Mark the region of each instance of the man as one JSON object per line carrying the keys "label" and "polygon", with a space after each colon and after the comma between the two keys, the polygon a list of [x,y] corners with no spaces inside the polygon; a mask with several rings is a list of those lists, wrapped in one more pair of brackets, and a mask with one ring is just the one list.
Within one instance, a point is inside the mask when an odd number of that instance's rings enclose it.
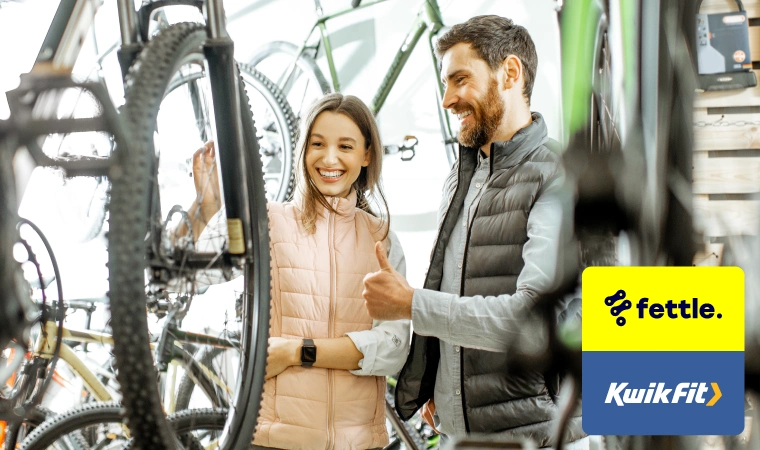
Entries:
{"label": "man", "polygon": [[[563,181],[559,156],[547,146],[558,144],[548,138],[543,116],[530,110],[530,99],[537,69],[535,45],[525,29],[499,16],[479,16],[453,27],[438,41],[436,51],[441,64],[441,76],[446,89],[442,105],[457,115],[461,120],[459,160],[445,184],[438,236],[434,247],[424,289],[414,289],[382,260],[384,252],[378,252],[382,270],[366,277],[364,295],[369,313],[376,319],[412,318],[414,333],[411,350],[397,386],[397,410],[405,420],[424,404],[423,417],[437,416],[439,431],[445,435],[462,435],[466,433],[494,433],[504,437],[530,437],[543,446],[549,445],[557,407],[542,373],[507,374],[507,348],[520,333],[533,341],[541,339],[539,330],[524,326],[526,314],[535,304],[539,294],[552,292],[562,274],[558,251],[570,228],[562,226],[561,204],[557,195]],[[566,442],[583,437],[579,415],[569,421]]]}

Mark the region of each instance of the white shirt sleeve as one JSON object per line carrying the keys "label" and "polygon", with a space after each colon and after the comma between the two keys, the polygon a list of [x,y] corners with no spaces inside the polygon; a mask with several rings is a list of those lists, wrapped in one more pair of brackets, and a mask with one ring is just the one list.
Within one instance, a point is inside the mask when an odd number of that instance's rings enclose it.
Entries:
{"label": "white shirt sleeve", "polygon": [[[373,327],[369,330],[346,333],[352,340],[357,349],[364,355],[359,362],[360,370],[349,371],[353,374],[358,375],[387,376],[394,375],[400,371],[406,361],[410,343],[410,320],[385,321],[373,320]],[[406,265],[403,250],[395,233],[390,230],[387,242],[388,248],[388,260],[392,267],[404,277],[406,273]]]}

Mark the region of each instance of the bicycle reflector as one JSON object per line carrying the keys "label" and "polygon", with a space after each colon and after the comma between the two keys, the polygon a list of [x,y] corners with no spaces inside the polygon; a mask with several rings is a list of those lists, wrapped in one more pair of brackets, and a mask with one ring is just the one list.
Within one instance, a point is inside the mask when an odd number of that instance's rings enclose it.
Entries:
{"label": "bicycle reflector", "polygon": [[[700,89],[707,91],[738,89],[756,86],[757,82],[756,76],[752,69],[752,63],[750,55],[748,17],[741,0],[735,0],[740,11],[717,14],[696,14],[696,30],[699,85]],[[702,0],[698,0],[697,13],[701,6]]]}

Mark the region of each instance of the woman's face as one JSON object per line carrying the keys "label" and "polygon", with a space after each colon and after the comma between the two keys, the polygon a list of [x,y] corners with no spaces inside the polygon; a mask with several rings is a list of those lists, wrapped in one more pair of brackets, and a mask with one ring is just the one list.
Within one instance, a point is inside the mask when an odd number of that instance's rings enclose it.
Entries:
{"label": "woman's face", "polygon": [[350,193],[351,187],[360,174],[362,167],[368,166],[370,155],[363,136],[358,126],[348,116],[330,111],[324,111],[318,115],[313,125],[308,141],[305,158],[308,174],[323,195],[345,198]]}

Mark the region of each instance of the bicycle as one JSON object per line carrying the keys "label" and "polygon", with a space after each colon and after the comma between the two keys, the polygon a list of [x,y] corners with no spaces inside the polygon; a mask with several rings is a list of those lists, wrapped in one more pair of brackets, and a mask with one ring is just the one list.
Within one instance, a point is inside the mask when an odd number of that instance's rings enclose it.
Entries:
{"label": "bicycle", "polygon": [[[37,336],[30,355],[18,374],[13,387],[13,398],[18,397],[17,404],[27,401],[35,394],[46,394],[43,378],[37,375],[44,372],[54,354],[60,335],[61,341],[58,353],[76,378],[81,379],[83,390],[88,393],[83,402],[110,402],[118,398],[115,387],[108,388],[108,381],[117,378],[110,370],[90,367],[73,349],[72,345],[81,344],[84,348],[88,343],[114,347],[113,337],[108,333],[69,327],[59,327],[54,320],[44,322],[43,329]],[[164,324],[162,337],[151,344],[157,355],[156,360],[164,372],[171,368],[171,376],[176,376],[176,367],[181,367],[186,377],[196,383],[212,407],[219,408],[228,406],[227,396],[231,389],[208,365],[194,359],[189,349],[194,344],[212,345],[220,349],[231,349],[235,347],[235,343],[214,336],[186,332],[177,328],[176,321],[170,319]],[[10,449],[15,448],[16,443],[44,420],[55,415],[49,412],[31,415],[22,430],[21,423],[14,423],[6,430],[3,448]],[[52,309],[49,316],[60,320],[62,313],[72,309],[84,310],[89,313],[93,312],[95,303],[103,303],[106,299],[80,299],[67,302],[64,310]],[[173,389],[169,389],[174,383],[169,382],[164,388],[164,397],[169,398],[169,412],[187,409],[187,405],[181,407],[173,407],[175,397],[179,406],[182,389],[175,395]]]}
{"label": "bicycle", "polygon": [[[377,0],[363,3],[359,0],[352,0],[352,7],[328,15],[324,15],[320,0],[314,0],[317,19],[300,46],[284,41],[274,41],[263,46],[248,60],[249,64],[269,77],[286,96],[297,117],[316,99],[327,93],[340,91],[340,83],[334,61],[331,44],[326,25],[328,21],[355,11],[382,3],[388,0]],[[456,131],[453,127],[449,112],[440,106],[444,90],[441,80],[440,69],[434,51],[434,41],[446,27],[443,22],[439,5],[437,0],[425,0],[424,4],[389,67],[369,106],[374,115],[379,114],[390,92],[414,49],[427,29],[427,38],[433,63],[436,86],[437,109],[444,144],[449,163],[453,164],[456,158]],[[401,153],[402,160],[411,160],[415,154],[416,137],[407,136],[402,144],[386,146],[386,153]],[[328,64],[330,78],[329,83],[316,63],[316,57],[322,47]],[[318,28],[319,38],[315,45],[308,43]]]}

